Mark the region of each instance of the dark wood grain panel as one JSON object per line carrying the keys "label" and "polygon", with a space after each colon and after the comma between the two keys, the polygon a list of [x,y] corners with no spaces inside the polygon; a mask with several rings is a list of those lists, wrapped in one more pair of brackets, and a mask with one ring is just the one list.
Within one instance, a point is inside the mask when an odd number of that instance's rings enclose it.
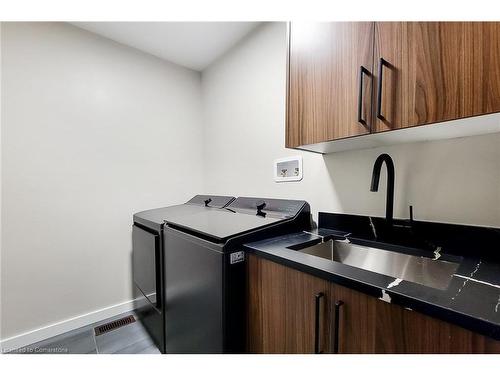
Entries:
{"label": "dark wood grain panel", "polygon": [[[470,353],[500,353],[500,342],[478,334],[460,327],[416,312],[403,309],[402,311],[403,326],[404,330],[402,335],[404,344],[398,351],[404,353],[461,353],[465,354]],[[394,310],[402,309],[394,305],[392,316],[395,314]]]}
{"label": "dark wood grain panel", "polygon": [[326,281],[296,270],[289,268],[286,274],[286,326],[287,338],[286,353],[314,353],[316,336],[315,335],[315,324],[316,320],[315,309],[315,296],[320,293],[324,294],[320,301],[320,313],[318,317],[319,325],[319,351],[326,353],[330,353],[330,283]]}
{"label": "dark wood grain panel", "polygon": [[[374,97],[373,114],[373,132],[379,132],[398,129],[404,126],[403,119],[403,75],[404,71],[403,60],[403,41],[405,37],[406,28],[403,22],[375,22],[374,67],[374,88],[373,93]],[[382,76],[383,80],[382,85],[382,96],[378,97],[379,74],[380,60],[383,59],[388,63],[383,68]],[[377,108],[380,100],[381,113],[384,119],[377,118]]]}
{"label": "dark wood grain panel", "polygon": [[469,22],[464,24],[466,32],[465,51],[466,78],[467,86],[465,105],[465,111],[464,115],[469,116],[478,115],[500,111],[500,22]]}
{"label": "dark wood grain panel", "polygon": [[495,340],[441,320],[389,303],[353,290],[334,285],[334,298],[344,300],[341,324],[340,348],[342,353],[396,353],[428,354],[481,353],[500,353],[500,341]]}
{"label": "dark wood grain panel", "polygon": [[250,353],[294,353],[299,354],[314,353],[315,333],[315,295],[321,292],[325,295],[321,300],[320,309],[320,350],[326,353],[330,351],[330,329],[329,322],[330,312],[329,297],[330,283],[326,281],[250,254],[248,260],[248,280],[247,294],[248,298],[247,313],[248,318],[247,327],[247,348]]}
{"label": "dark wood grain panel", "polygon": [[250,254],[248,258],[247,269],[247,343],[248,352],[253,353],[286,353],[286,347],[285,324],[286,305],[285,294],[286,284],[286,274],[287,268],[276,263],[268,261]]}
{"label": "dark wood grain panel", "polygon": [[251,254],[248,259],[248,315],[248,351],[252,353],[314,353],[315,294],[324,292],[326,297],[321,305],[320,323],[321,341],[320,348],[325,353],[333,352],[333,339],[336,333],[334,304],[337,300],[343,302],[339,316],[339,353],[500,353],[500,341],[495,340],[441,320],[381,300],[377,298],[318,278],[258,257]]}
{"label": "dark wood grain panel", "polygon": [[450,120],[500,111],[500,23],[496,22],[377,22],[375,26],[374,85],[378,85],[378,70],[380,58],[384,58],[391,65],[383,71],[382,113],[386,119],[377,119],[375,115],[377,105],[380,98],[374,98],[374,132],[383,131]]}
{"label": "dark wood grain panel", "polygon": [[466,50],[466,22],[409,22],[404,24],[403,57],[406,61],[403,67],[402,81],[403,87],[404,115],[402,127],[419,125],[461,118],[467,115],[465,95],[467,85],[465,59],[466,54],[472,52]]}
{"label": "dark wood grain panel", "polygon": [[383,81],[382,110],[385,120],[376,119],[375,114],[379,98],[374,99],[374,131],[376,132],[445,121],[500,111],[500,23],[486,22],[382,22],[375,25],[374,83],[378,84],[378,69],[380,58],[384,58],[391,65],[383,71]]}
{"label": "dark wood grain panel", "polygon": [[[344,302],[339,311],[339,325],[338,329],[339,343],[339,354],[364,353],[375,353],[375,327],[374,320],[376,316],[376,299],[367,295],[339,285],[332,284],[332,305],[339,301]],[[334,334],[335,326],[332,333]],[[332,315],[332,319],[336,318]]]}
{"label": "dark wood grain panel", "polygon": [[[352,22],[312,23],[294,22],[289,25],[288,87],[286,137],[286,147],[293,147],[364,134],[368,133],[371,125],[372,97],[372,74],[374,22]],[[362,118],[366,120],[366,126],[358,122],[358,106],[360,70],[362,65],[370,72],[370,76],[364,76]]]}
{"label": "dark wood grain panel", "polygon": [[[500,22],[447,22],[297,23],[290,24],[289,34],[287,97],[286,146],[292,147],[329,141],[374,132],[381,132],[487,114],[500,111]],[[359,90],[359,68],[362,64],[373,74],[365,81],[362,112],[367,121],[367,127],[363,127],[357,120],[357,101]],[[382,94],[378,97],[379,68],[382,57],[388,63],[383,67]],[[379,101],[383,118],[377,118],[377,110]]]}

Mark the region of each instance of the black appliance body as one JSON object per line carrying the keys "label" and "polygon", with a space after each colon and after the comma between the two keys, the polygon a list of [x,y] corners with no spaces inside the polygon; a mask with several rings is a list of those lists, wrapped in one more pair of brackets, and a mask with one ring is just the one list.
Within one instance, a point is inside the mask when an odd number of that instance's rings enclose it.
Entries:
{"label": "black appliance body", "polygon": [[134,215],[133,238],[133,264],[134,284],[141,293],[135,304],[136,313],[162,353],[241,353],[245,352],[246,310],[245,302],[246,286],[246,257],[241,244],[287,233],[310,229],[311,225],[310,207],[306,201],[241,197],[236,199],[229,197],[197,195],[185,204],[141,212]]}

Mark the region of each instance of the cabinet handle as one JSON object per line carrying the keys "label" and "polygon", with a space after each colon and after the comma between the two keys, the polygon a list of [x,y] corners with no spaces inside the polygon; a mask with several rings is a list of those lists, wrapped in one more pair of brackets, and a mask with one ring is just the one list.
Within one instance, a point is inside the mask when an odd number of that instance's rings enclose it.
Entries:
{"label": "cabinet handle", "polygon": [[335,303],[335,317],[334,326],[335,330],[334,339],[333,352],[338,355],[339,349],[339,336],[340,316],[340,307],[345,304],[344,303],[344,302],[340,300]]}
{"label": "cabinet handle", "polygon": [[362,124],[363,126],[367,127],[367,121],[362,118],[363,98],[363,78],[365,74],[370,76],[370,72],[364,67],[360,65],[359,82],[358,103],[358,122]]}
{"label": "cabinet handle", "polygon": [[161,283],[162,267],[160,249],[159,236],[155,236],[155,277],[156,291],[155,289],[156,295],[156,307],[161,310],[162,304],[162,281]]}
{"label": "cabinet handle", "polygon": [[380,120],[385,120],[385,118],[381,112],[382,112],[382,99],[383,77],[383,70],[384,66],[388,66],[389,65],[387,61],[382,58],[380,58],[378,70],[378,92],[377,97],[378,95],[377,112],[377,118],[382,119]]}
{"label": "cabinet handle", "polygon": [[315,326],[314,347],[314,353],[317,354],[321,354],[322,352],[320,349],[320,308],[321,298],[323,298],[325,294],[321,292],[315,295]]}

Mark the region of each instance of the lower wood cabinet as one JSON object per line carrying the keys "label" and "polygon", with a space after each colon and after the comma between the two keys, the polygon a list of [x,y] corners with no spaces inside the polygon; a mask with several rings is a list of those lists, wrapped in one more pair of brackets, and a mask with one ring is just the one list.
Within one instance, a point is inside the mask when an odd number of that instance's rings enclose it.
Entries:
{"label": "lower wood cabinet", "polygon": [[247,293],[248,297],[247,348],[250,353],[459,353],[500,353],[500,342],[449,323],[380,300],[376,298],[250,254],[248,262]]}
{"label": "lower wood cabinet", "polygon": [[330,283],[326,281],[258,257],[250,255],[248,261],[248,288],[247,293],[248,297],[247,348],[250,353],[301,353],[330,352]]}
{"label": "lower wood cabinet", "polygon": [[286,300],[285,296],[286,282],[286,274],[287,268],[272,262],[267,261],[250,254],[247,264],[247,351],[251,353],[286,353]]}
{"label": "lower wood cabinet", "polygon": [[[285,331],[286,342],[285,351],[288,353],[317,353],[330,352],[330,322],[329,318],[331,308],[329,291],[330,287],[330,283],[326,281],[301,272],[297,272],[287,267],[286,272],[285,295],[286,307],[285,322],[286,320]],[[300,332],[300,334],[294,334],[294,332]]]}
{"label": "lower wood cabinet", "polygon": [[333,311],[332,315],[338,314],[338,318],[333,317],[334,320],[337,319],[337,323],[333,329],[334,340],[338,341],[338,350],[334,350],[334,353],[372,353],[376,352],[375,343],[376,336],[375,327],[373,321],[376,315],[376,299],[365,294],[343,287],[331,283],[331,291],[330,295],[334,302],[338,306],[337,311]]}

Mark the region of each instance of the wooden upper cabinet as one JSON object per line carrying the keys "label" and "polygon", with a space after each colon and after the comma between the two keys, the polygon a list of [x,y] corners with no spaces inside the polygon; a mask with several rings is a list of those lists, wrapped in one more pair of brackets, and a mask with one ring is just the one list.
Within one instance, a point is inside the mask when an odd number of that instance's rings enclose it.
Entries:
{"label": "wooden upper cabinet", "polygon": [[500,23],[475,22],[381,22],[375,25],[374,81],[375,87],[373,131],[378,132],[457,119],[500,111]]}
{"label": "wooden upper cabinet", "polygon": [[466,51],[471,51],[466,53],[465,61],[467,76],[467,94],[464,105],[467,110],[466,115],[470,116],[496,112],[500,111],[500,22],[470,22],[466,24]]}
{"label": "wooden upper cabinet", "polygon": [[407,61],[403,76],[405,87],[403,97],[406,117],[403,122],[403,126],[411,126],[443,121],[465,117],[469,111],[465,106],[469,81],[465,62],[467,53],[471,52],[466,45],[466,23],[460,22],[411,22],[405,24],[405,39],[403,45],[403,59]]}
{"label": "wooden upper cabinet", "polygon": [[399,128],[403,127],[403,75],[404,71],[402,49],[403,51],[403,38],[404,22],[376,22],[375,27],[374,58],[374,78],[373,82],[374,86],[373,124],[372,131],[377,132]]}
{"label": "wooden upper cabinet", "polygon": [[286,147],[305,146],[360,135],[441,122],[496,112],[500,112],[500,22],[373,22],[293,23],[289,27]]}
{"label": "wooden upper cabinet", "polygon": [[286,147],[294,147],[370,133],[372,106],[372,79],[374,22],[301,23],[293,21],[289,26],[288,102],[287,109]]}

